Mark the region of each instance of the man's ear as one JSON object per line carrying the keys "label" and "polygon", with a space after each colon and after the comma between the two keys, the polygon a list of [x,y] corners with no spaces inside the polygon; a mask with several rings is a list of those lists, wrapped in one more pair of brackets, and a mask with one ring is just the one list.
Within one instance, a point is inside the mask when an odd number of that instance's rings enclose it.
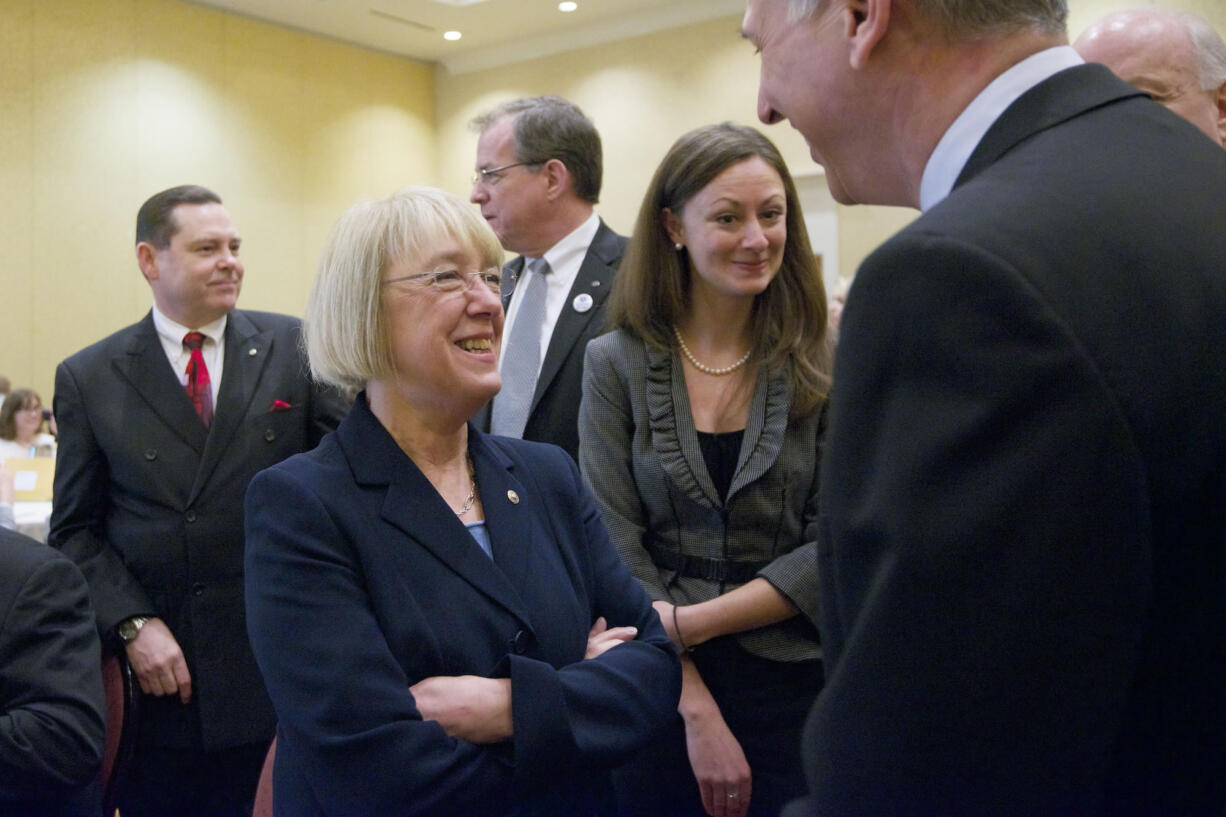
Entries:
{"label": "man's ear", "polygon": [[679,218],[673,214],[669,208],[664,208],[661,213],[661,220],[670,240],[676,244],[684,244],[684,229]]}
{"label": "man's ear", "polygon": [[1219,142],[1226,148],[1226,83],[1224,83],[1216,90],[1217,128]]}
{"label": "man's ear", "polygon": [[545,175],[547,186],[547,197],[555,200],[571,188],[571,178],[569,170],[563,162],[555,158],[547,161],[543,166],[541,172]]}
{"label": "man's ear", "polygon": [[139,242],[136,246],[136,253],[138,264],[143,276],[150,282],[158,279],[159,275],[156,262],[156,256],[157,250],[149,242]]}
{"label": "man's ear", "polygon": [[846,6],[843,10],[845,33],[850,43],[850,64],[853,69],[860,70],[866,66],[873,51],[886,34],[890,19],[892,0],[846,0]]}

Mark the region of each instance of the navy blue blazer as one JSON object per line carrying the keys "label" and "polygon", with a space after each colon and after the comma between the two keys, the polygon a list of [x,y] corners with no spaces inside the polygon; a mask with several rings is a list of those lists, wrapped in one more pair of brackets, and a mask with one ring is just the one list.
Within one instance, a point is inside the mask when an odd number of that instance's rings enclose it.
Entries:
{"label": "navy blue blazer", "polygon": [[[554,446],[484,435],[469,426],[469,448],[492,542],[493,560],[486,556],[458,518],[369,410],[363,394],[340,427],[313,452],[295,456],[255,477],[247,494],[247,606],[252,644],[279,719],[274,804],[281,815],[593,814],[607,791],[604,772],[650,740],[675,711],[680,691],[679,661],[647,597],[618,558],[573,460]],[[408,687],[427,676],[467,674],[511,678],[514,741],[484,747],[449,737],[437,722],[422,720]],[[588,630],[601,614],[613,625],[637,625],[639,637],[592,660],[584,660]]]}

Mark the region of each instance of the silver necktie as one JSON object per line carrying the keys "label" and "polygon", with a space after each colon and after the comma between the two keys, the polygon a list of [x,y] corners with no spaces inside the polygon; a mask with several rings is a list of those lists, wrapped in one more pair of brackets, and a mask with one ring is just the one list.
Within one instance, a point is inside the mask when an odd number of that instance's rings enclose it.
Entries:
{"label": "silver necktie", "polygon": [[528,418],[542,360],[541,331],[546,315],[547,274],[551,270],[543,257],[532,261],[526,286],[517,295],[519,302],[514,324],[505,342],[501,368],[502,388],[494,399],[492,408],[491,431],[495,434],[521,438]]}

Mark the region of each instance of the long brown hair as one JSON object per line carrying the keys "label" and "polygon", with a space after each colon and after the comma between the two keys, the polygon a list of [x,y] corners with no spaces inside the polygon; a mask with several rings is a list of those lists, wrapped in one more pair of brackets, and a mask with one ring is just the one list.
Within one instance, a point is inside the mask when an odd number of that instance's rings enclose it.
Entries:
{"label": "long brown hair", "polygon": [[816,409],[829,393],[833,353],[827,334],[827,302],[821,274],[810,246],[795,185],[779,152],[772,142],[755,129],[726,122],[696,129],[682,136],[670,149],[655,172],[640,209],[634,234],[616,276],[606,313],[609,327],[625,329],[658,349],[671,349],[674,344],[673,327],[690,308],[691,271],[687,252],[676,250],[665,229],[662,215],[666,207],[679,218],[686,203],[729,167],[751,158],[760,157],[779,173],[786,195],[786,235],[781,268],[765,291],[756,296],[751,320],[754,356],[770,369],[785,368],[792,388],[791,417],[801,417]]}

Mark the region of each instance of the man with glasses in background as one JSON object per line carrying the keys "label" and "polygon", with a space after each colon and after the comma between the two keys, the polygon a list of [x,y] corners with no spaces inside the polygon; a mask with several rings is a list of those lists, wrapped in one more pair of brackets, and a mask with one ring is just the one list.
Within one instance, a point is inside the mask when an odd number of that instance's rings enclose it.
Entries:
{"label": "man with glasses in background", "polygon": [[503,269],[502,296],[507,315],[500,361],[503,385],[495,399],[474,418],[482,431],[557,444],[575,458],[578,450],[577,416],[580,401],[584,351],[588,341],[603,332],[603,306],[627,241],[609,229],[594,211],[602,181],[602,140],[591,121],[572,103],[555,95],[513,100],[477,117],[472,124],[480,134],[471,197],[506,249],[520,255]]}

